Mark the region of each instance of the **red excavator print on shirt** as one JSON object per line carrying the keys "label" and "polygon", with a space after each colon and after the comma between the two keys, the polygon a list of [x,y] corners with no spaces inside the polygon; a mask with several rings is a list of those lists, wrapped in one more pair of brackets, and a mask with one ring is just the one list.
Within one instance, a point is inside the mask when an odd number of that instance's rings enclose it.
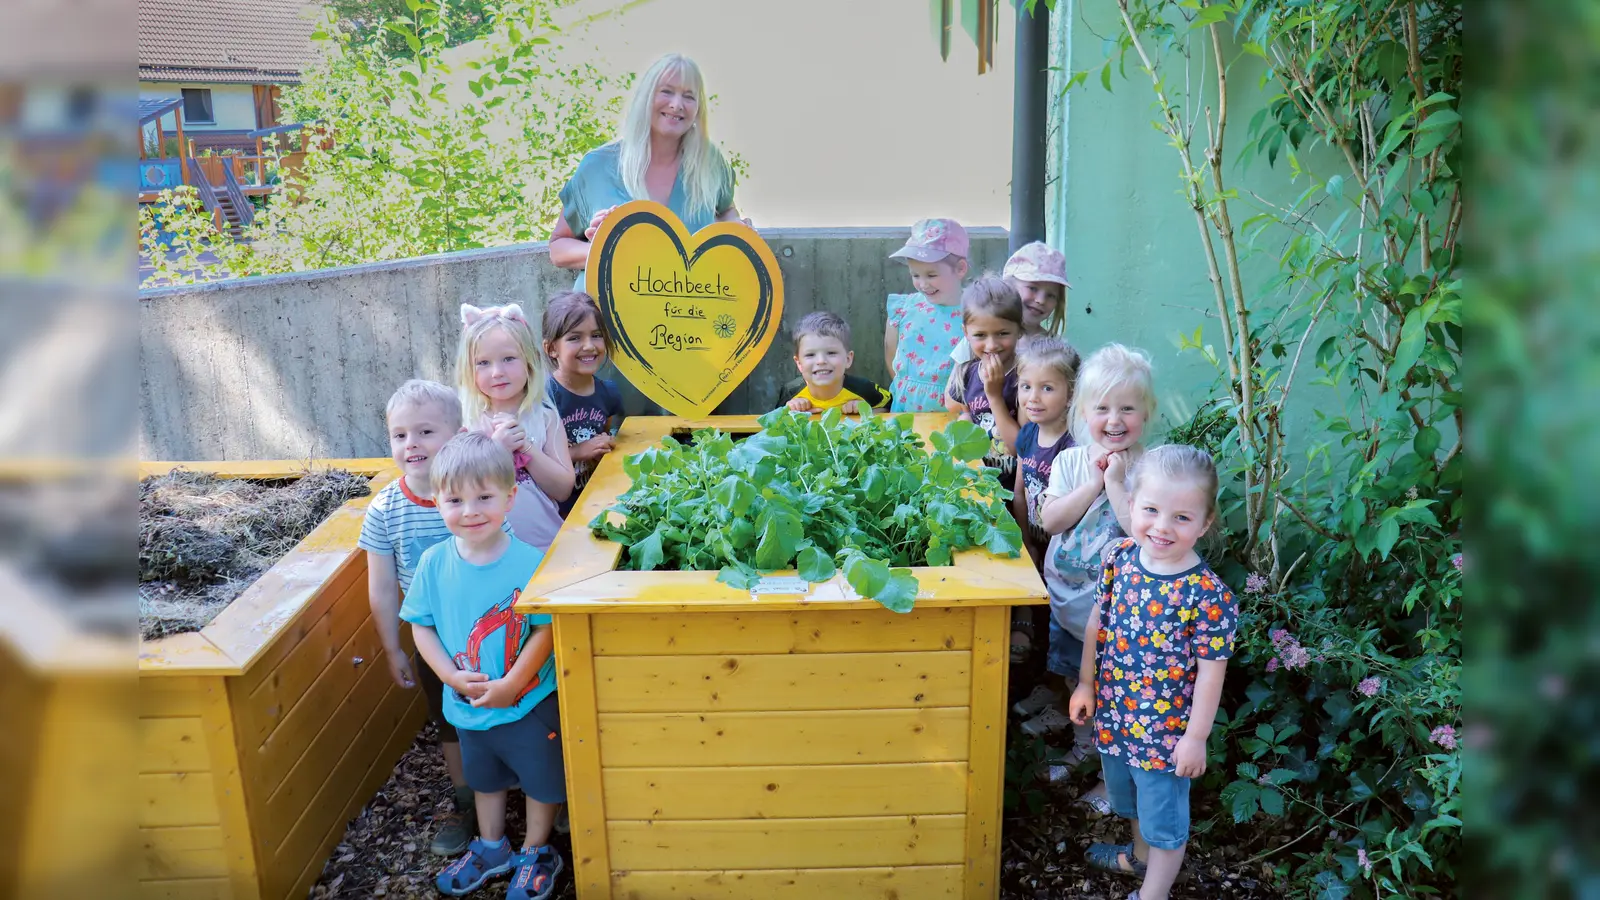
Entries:
{"label": "red excavator print on shirt", "polygon": [[[532,632],[525,615],[514,612],[514,605],[520,594],[520,589],[514,589],[508,597],[485,612],[474,624],[469,634],[466,652],[454,654],[454,661],[458,668],[470,672],[480,672],[481,648],[484,640],[499,632],[503,632],[505,655],[505,673],[511,670],[527,637]],[[536,674],[517,696],[514,703],[519,703],[541,681]],[[471,702],[458,692],[457,696],[464,702]]]}

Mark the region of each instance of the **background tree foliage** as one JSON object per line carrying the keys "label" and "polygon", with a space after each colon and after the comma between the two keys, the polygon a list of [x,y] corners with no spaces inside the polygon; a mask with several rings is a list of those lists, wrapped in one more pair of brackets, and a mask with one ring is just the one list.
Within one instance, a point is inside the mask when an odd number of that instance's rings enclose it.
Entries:
{"label": "background tree foliage", "polygon": [[[386,54],[392,57],[412,55],[412,51],[402,35],[385,27],[388,23],[399,23],[415,13],[404,0],[324,0],[323,7],[333,14],[340,29],[350,32],[357,43],[379,43]],[[493,11],[495,4],[489,0],[448,0],[440,3],[438,13],[444,23],[449,47],[475,40],[489,33],[493,26]]]}
{"label": "background tree foliage", "polygon": [[[1101,64],[1072,76],[1072,88],[1095,79],[1109,91],[1122,75],[1154,100],[1156,128],[1172,148],[1181,197],[1191,210],[1216,306],[1214,323],[1179,341],[1218,366],[1216,396],[1168,439],[1208,447],[1226,476],[1222,509],[1226,554],[1213,562],[1242,596],[1241,636],[1214,742],[1222,761],[1202,782],[1222,806],[1204,829],[1255,851],[1251,861],[1272,865],[1294,894],[1321,898],[1453,895],[1460,875],[1463,447],[1461,274],[1463,17],[1459,3],[1425,4],[1403,0],[1218,0],[1116,0],[1122,25]],[[1243,165],[1282,179],[1268,197],[1241,191],[1234,183]],[[1267,103],[1243,129],[1230,124],[1230,101],[1260,91]],[[1278,272],[1265,280],[1244,277],[1241,260],[1268,253]],[[1292,430],[1310,383],[1323,391],[1306,429]]]}
{"label": "background tree foliage", "polygon": [[331,19],[317,35],[328,51],[285,96],[285,117],[332,133],[326,146],[313,133],[303,167],[282,190],[268,197],[244,241],[212,232],[193,190],[180,190],[141,210],[141,243],[156,269],[152,282],[185,282],[207,267],[199,255],[210,249],[233,276],[289,272],[543,239],[559,210],[558,192],[585,153],[610,139],[631,76],[615,80],[589,64],[560,61],[550,0],[518,0],[491,9],[488,33],[475,42],[452,48],[451,19],[437,3],[405,0],[406,13],[384,24],[409,53],[393,56],[382,41],[363,40]]}

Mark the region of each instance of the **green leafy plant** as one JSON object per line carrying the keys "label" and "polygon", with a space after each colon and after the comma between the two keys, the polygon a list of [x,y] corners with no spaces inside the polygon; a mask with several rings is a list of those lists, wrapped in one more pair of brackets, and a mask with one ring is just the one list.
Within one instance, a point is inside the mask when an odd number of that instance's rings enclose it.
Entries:
{"label": "green leafy plant", "polygon": [[720,570],[719,580],[739,588],[754,587],[762,573],[793,568],[807,582],[821,582],[841,571],[853,590],[898,613],[911,610],[919,587],[910,567],[950,565],[956,552],[979,546],[998,555],[1018,556],[1021,532],[1005,506],[1012,493],[1001,488],[993,468],[971,466],[989,450],[990,438],[975,424],[959,420],[930,436],[931,453],[911,427],[911,416],[862,416],[859,422],[845,421],[837,409],[816,418],[779,409],[758,419],[763,429],[738,441],[717,429],[696,430],[687,446],[671,438],[623,460],[633,486],[590,523],[595,534],[626,546],[620,567],[633,570]]}

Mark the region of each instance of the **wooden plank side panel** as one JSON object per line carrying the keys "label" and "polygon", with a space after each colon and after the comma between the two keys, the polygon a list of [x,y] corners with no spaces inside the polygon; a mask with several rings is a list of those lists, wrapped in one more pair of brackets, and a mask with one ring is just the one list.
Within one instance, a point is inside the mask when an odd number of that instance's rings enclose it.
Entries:
{"label": "wooden plank side panel", "polygon": [[140,827],[163,827],[205,825],[217,825],[220,820],[217,808],[212,773],[173,773],[143,774],[138,777],[139,791],[139,809],[136,821]]}
{"label": "wooden plank side panel", "polygon": [[697,616],[668,615],[600,616],[593,623],[595,656],[703,655],[771,653],[833,653],[971,649],[973,610],[961,608],[933,608],[902,615],[880,609],[876,611],[809,611],[785,613],[710,613]]}
{"label": "wooden plank side panel", "polygon": [[362,513],[349,508],[358,497],[328,519],[298,547],[276,563],[208,625],[204,635],[243,670],[239,673],[246,691],[253,691],[261,681],[270,678],[289,651],[295,648],[352,581],[365,578],[365,552],[355,549],[356,535],[350,535],[344,548],[309,552],[304,548],[333,524],[348,530],[352,516],[358,534]]}
{"label": "wooden plank side panel", "polygon": [[322,613],[307,626],[288,629],[266,652],[270,654],[283,653],[283,658],[274,666],[262,668],[269,673],[257,681],[255,666],[241,680],[243,703],[241,709],[242,739],[246,746],[259,746],[280,726],[370,614],[370,607],[366,599],[365,565],[349,567],[344,576],[329,585],[314,604]]}
{"label": "wooden plank side panel", "polygon": [[963,868],[955,865],[860,868],[738,870],[712,871],[622,871],[612,877],[613,894],[619,900],[811,900],[955,900],[961,897]]}
{"label": "wooden plank side panel", "polygon": [[371,632],[372,656],[358,670],[339,658],[330,663],[330,670],[348,670],[360,679],[355,689],[336,702],[316,708],[322,727],[305,747],[275,746],[246,751],[263,770],[270,766],[275,771],[287,766],[289,770],[276,786],[265,776],[256,779],[263,789],[257,796],[255,824],[264,848],[277,847],[302,817],[311,798],[318,794],[351,747],[360,739],[368,718],[387,703],[393,708],[405,701],[407,694],[420,697],[420,691],[405,692],[395,685],[388,671],[388,659],[369,623],[364,630]]}
{"label": "wooden plank side panel", "polygon": [[405,715],[390,734],[387,742],[361,778],[355,791],[346,804],[342,815],[329,818],[327,829],[314,852],[309,855],[297,879],[282,896],[281,900],[299,900],[309,895],[311,888],[325,867],[328,856],[344,834],[348,822],[392,775],[398,760],[413,743],[426,718],[427,712],[426,700],[414,691],[405,692],[395,687],[394,693],[411,694],[411,704]]}
{"label": "wooden plank side panel", "polygon": [[960,863],[964,854],[965,817],[960,815],[936,815],[813,819],[657,821],[611,821],[608,830],[613,865],[619,870],[686,868],[702,870],[863,867]]}
{"label": "wooden plank side panel", "polygon": [[[315,795],[299,807],[295,823],[286,831],[271,819],[258,823],[258,845],[261,858],[270,862],[264,867],[263,896],[267,900],[282,900],[292,895],[294,887],[308,865],[320,866],[350,817],[364,804],[377,785],[364,785],[363,778],[376,769],[391,768],[422,726],[426,703],[416,690],[405,690],[391,683],[387,692],[362,725],[337,762],[327,773]],[[282,840],[267,841],[267,832],[284,834]]]}
{"label": "wooden plank side panel", "polygon": [[139,773],[161,773],[204,772],[210,770],[210,756],[205,740],[203,722],[197,714],[195,717],[140,719],[137,724],[139,744],[137,754]]}
{"label": "wooden plank side panel", "polygon": [[1006,700],[1009,659],[1009,612],[1002,607],[979,610],[974,632],[967,824],[965,855],[966,873],[966,896],[970,898],[994,898],[999,896],[1000,844],[1005,756]]}
{"label": "wooden plank side panel", "polygon": [[[273,799],[302,758],[318,755],[318,748],[329,740],[329,729],[352,738],[361,720],[373,709],[392,679],[387,671],[388,660],[370,613],[349,640],[333,655],[317,679],[262,744],[250,746],[252,784],[257,796]],[[409,655],[411,648],[409,629],[402,629],[403,648]],[[358,598],[351,597],[344,602],[354,607]],[[362,598],[359,606],[365,611],[367,603]]]}
{"label": "wooden plank side panel", "polygon": [[596,695],[599,712],[655,712],[913,708],[968,705],[970,697],[970,651],[931,651],[927,652],[608,657],[595,659]]}
{"label": "wooden plank side panel", "polygon": [[602,735],[595,708],[595,684],[591,616],[568,614],[553,616],[553,634],[558,663],[558,690],[562,698],[561,715],[575,886],[586,900],[610,900],[612,894],[610,877],[612,865],[606,828],[607,798],[602,778]]}
{"label": "wooden plank side panel", "polygon": [[139,715],[141,719],[154,719],[174,717],[199,717],[204,707],[204,701],[201,694],[203,678],[177,676],[157,678],[141,678],[138,685],[139,703]]}
{"label": "wooden plank side panel", "polygon": [[164,880],[156,881],[140,881],[138,887],[140,900],[236,900],[238,896],[227,878],[206,878],[199,879]]}
{"label": "wooden plank side panel", "polygon": [[202,716],[206,729],[206,742],[211,758],[215,797],[227,866],[229,893],[240,900],[260,900],[258,859],[251,829],[249,799],[244,785],[241,759],[234,726],[233,703],[236,697],[229,689],[234,679],[212,678],[204,682],[202,693],[205,703]]}
{"label": "wooden plank side panel", "polygon": [[735,819],[948,814],[963,814],[967,804],[967,766],[960,762],[835,766],[768,766],[606,769],[603,776],[608,814],[612,819]]}
{"label": "wooden plank side panel", "polygon": [[229,871],[221,826],[195,826],[187,827],[141,829],[140,864],[137,877],[141,880],[170,880],[200,878],[227,878]]}
{"label": "wooden plank side panel", "polygon": [[805,765],[965,761],[969,750],[968,711],[964,706],[927,709],[860,710],[784,712],[720,712],[695,714],[611,713],[598,715],[601,763],[608,768],[696,766]]}

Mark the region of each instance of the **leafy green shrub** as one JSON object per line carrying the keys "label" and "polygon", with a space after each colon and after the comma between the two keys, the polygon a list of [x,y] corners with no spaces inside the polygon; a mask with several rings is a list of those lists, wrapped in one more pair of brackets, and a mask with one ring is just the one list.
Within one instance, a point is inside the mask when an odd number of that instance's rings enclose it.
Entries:
{"label": "leafy green shrub", "polygon": [[1018,556],[1021,532],[1005,506],[1012,493],[1000,487],[993,468],[970,466],[989,452],[990,438],[975,424],[958,420],[931,436],[931,454],[911,427],[911,416],[862,416],[859,422],[845,421],[836,409],[816,418],[780,409],[759,418],[762,430],[738,441],[715,429],[699,429],[688,446],[671,439],[625,458],[624,467],[634,485],[590,523],[595,534],[626,546],[621,567],[636,570],[720,570],[719,580],[741,588],[752,587],[763,573],[794,567],[807,582],[824,581],[841,569],[854,591],[900,613],[911,610],[919,586],[909,567],[949,565],[957,551],[980,546],[995,554]]}
{"label": "leafy green shrub", "polygon": [[[1242,597],[1238,645],[1214,737],[1223,763],[1204,776],[1204,788],[1221,793],[1222,813],[1199,827],[1272,865],[1294,895],[1322,898],[1454,895],[1461,838],[1461,572],[1465,419],[1461,393],[1462,11],[1459,2],[1375,4],[1350,0],[1308,5],[1295,0],[1114,0],[1121,22],[1098,74],[1107,90],[1122,67],[1156,97],[1157,127],[1174,151],[1183,200],[1193,211],[1220,332],[1178,335],[1180,347],[1198,352],[1219,369],[1214,397],[1169,436],[1215,452],[1224,487],[1220,508],[1222,555],[1210,561]],[[1231,184],[1245,167],[1264,163],[1280,181],[1266,196]],[[1250,280],[1240,262],[1253,252],[1276,261],[1276,273]],[[1244,128],[1227,120],[1235,99],[1261,106]],[[1225,142],[1241,137],[1244,146],[1231,156]],[[1092,77],[1087,69],[1070,76],[1074,86]]]}
{"label": "leafy green shrub", "polygon": [[[408,52],[391,56],[383,44],[327,21],[315,35],[324,53],[284,95],[284,119],[308,124],[298,137],[268,140],[274,169],[290,141],[302,140],[306,157],[284,175],[285,189],[273,193],[241,240],[213,229],[198,201],[175,193],[141,209],[141,247],[154,269],[146,285],[301,271],[546,239],[560,207],[559,191],[585,154],[610,139],[631,77],[613,78],[590,64],[563,62],[552,14],[557,0],[518,0],[492,6],[485,22],[470,22],[477,41],[452,49],[464,20],[447,4],[406,0],[408,14],[387,20],[384,33],[401,40]],[[183,239],[166,241],[156,223]]]}

